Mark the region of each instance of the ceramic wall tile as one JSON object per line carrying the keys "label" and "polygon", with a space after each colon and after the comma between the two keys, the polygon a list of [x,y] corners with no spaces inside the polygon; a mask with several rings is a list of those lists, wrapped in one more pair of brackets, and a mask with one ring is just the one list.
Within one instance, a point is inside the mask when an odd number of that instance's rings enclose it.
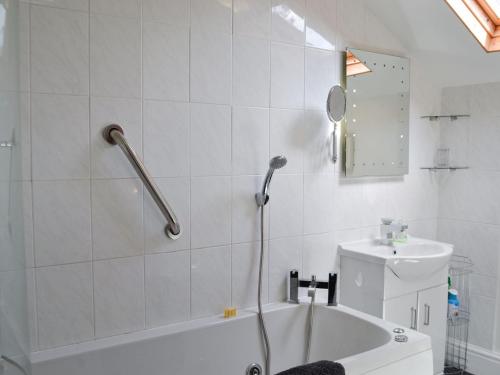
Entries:
{"label": "ceramic wall tile", "polygon": [[176,177],[189,175],[189,126],[189,105],[186,103],[178,103],[154,101],[145,101],[143,109],[144,113],[144,130],[143,134],[144,140],[144,160],[147,168],[154,177]]}
{"label": "ceramic wall tile", "polygon": [[113,16],[126,17],[136,18],[140,16],[140,0],[90,0],[90,12],[98,14],[104,14]]}
{"label": "ceramic wall tile", "polygon": [[[233,244],[231,258],[232,264],[231,268],[232,282],[231,288],[232,296],[232,305],[240,308],[257,306],[258,284],[259,267],[261,247],[261,242]],[[265,240],[264,245],[263,278],[262,289],[262,302],[267,304],[268,296],[268,261],[269,257],[268,250],[268,244]]]}
{"label": "ceramic wall tile", "polygon": [[92,185],[92,219],[93,259],[103,259],[144,254],[143,225],[143,187],[139,179],[121,179],[119,180],[93,180]]}
{"label": "ceramic wall tile", "polygon": [[190,2],[185,0],[142,0],[143,16],[144,21],[152,21],[165,23],[178,26],[189,26],[190,20],[189,13],[190,15]]}
{"label": "ceramic wall tile", "polygon": [[191,175],[196,176],[221,175],[231,175],[231,107],[221,105],[199,104],[191,104],[191,142],[190,146],[191,154]]}
{"label": "ceramic wall tile", "polygon": [[92,272],[90,263],[81,263],[36,269],[37,312],[38,338],[40,348],[44,349],[81,342],[93,338],[93,311],[92,288]]}
{"label": "ceramic wall tile", "polygon": [[192,29],[206,32],[215,31],[230,34],[232,33],[232,0],[191,0],[191,25]]}
{"label": "ceramic wall tile", "polygon": [[[36,266],[54,265],[87,261],[91,261],[92,246],[91,229],[90,194],[90,182],[86,180],[79,180],[75,181],[45,182],[34,182],[33,190],[34,212],[34,238],[36,245],[35,250]],[[58,246],[54,246],[55,240]]]}
{"label": "ceramic wall tile", "polygon": [[274,43],[272,43],[271,48],[271,107],[276,108],[304,108],[304,48],[296,46]]}
{"label": "ceramic wall tile", "polygon": [[118,259],[106,260],[94,262],[94,292],[95,314],[95,331],[96,337],[102,337],[115,335],[144,329],[145,325],[144,269],[144,257],[131,257]]}
{"label": "ceramic wall tile", "polygon": [[304,173],[334,173],[334,165],[331,161],[332,153],[332,139],[333,125],[329,120],[325,110],[305,110],[304,141]]}
{"label": "ceramic wall tile", "polygon": [[492,351],[493,345],[493,332],[492,327],[494,327],[495,307],[495,300],[479,296],[471,296],[471,318],[469,332],[469,342],[473,344]]}
{"label": "ceramic wall tile", "polygon": [[326,99],[331,88],[336,84],[338,84],[335,79],[336,60],[334,52],[320,50],[316,49],[306,48],[305,51],[305,104],[306,108],[313,108],[325,111]]}
{"label": "ceramic wall tile", "polygon": [[287,165],[282,169],[277,171],[277,173],[303,173],[303,167],[304,139],[305,131],[304,110],[275,109],[270,109],[270,147],[271,155],[284,155],[287,159]]}
{"label": "ceramic wall tile", "polygon": [[199,177],[191,179],[191,248],[197,248],[223,245],[231,243],[231,177]]}
{"label": "ceramic wall tile", "polygon": [[155,22],[146,22],[143,26],[143,94],[145,99],[155,99],[181,101],[185,102],[189,101],[189,28],[172,27],[172,25]]}
{"label": "ceramic wall tile", "polygon": [[294,269],[299,271],[299,276],[302,272],[302,245],[303,241],[302,237],[285,237],[283,238],[273,239],[269,241],[269,302],[284,302],[287,298],[287,283],[289,272]]}
{"label": "ceramic wall tile", "polygon": [[140,98],[141,90],[141,62],[140,21],[135,19],[102,15],[92,15],[90,21],[91,43],[91,94],[97,96],[132,98]]}
{"label": "ceramic wall tile", "polygon": [[39,5],[57,8],[72,10],[76,10],[85,12],[86,10],[88,13],[89,5],[89,0],[28,0],[28,2],[34,5]]}
{"label": "ceramic wall tile", "polygon": [[84,13],[52,8],[33,6],[31,10],[31,90],[34,92],[82,95],[89,93],[89,50],[88,46],[89,36],[88,16]]}
{"label": "ceramic wall tile", "polygon": [[235,105],[256,107],[269,107],[270,85],[270,40],[251,37],[241,36],[235,36],[233,39],[233,102]]}
{"label": "ceramic wall tile", "polygon": [[146,323],[148,327],[153,327],[189,319],[190,309],[190,255],[189,251],[182,251],[169,254],[161,254],[147,255],[145,259],[146,285]]}
{"label": "ceramic wall tile", "polygon": [[197,318],[206,316],[222,314],[224,309],[231,304],[231,248],[228,246],[192,250],[191,255],[191,318]]}
{"label": "ceramic wall tile", "polygon": [[262,37],[269,37],[271,30],[271,0],[233,0],[233,28],[234,34],[243,35],[248,35]]}
{"label": "ceramic wall tile", "polygon": [[303,255],[302,253],[303,263],[302,267],[304,277],[308,278],[312,275],[317,276],[318,280],[328,280],[328,274],[333,272],[336,254],[336,250],[334,245],[335,241],[333,235],[329,234],[320,234],[316,235],[304,236],[303,243]]}
{"label": "ceramic wall tile", "polygon": [[303,233],[303,175],[276,175],[273,179],[273,186],[269,202],[270,208],[270,239],[275,238],[298,235]]}
{"label": "ceramic wall tile", "polygon": [[261,108],[233,107],[233,131],[232,138],[233,172],[234,175],[249,175],[262,174],[266,173],[269,163],[269,110]]}
{"label": "ceramic wall tile", "polygon": [[300,45],[304,45],[305,39],[305,28],[306,6],[306,0],[272,0],[272,40]]}
{"label": "ceramic wall tile", "polygon": [[334,195],[334,180],[332,175],[312,175],[306,174],[304,177],[304,234],[321,233],[325,233],[331,230],[333,223],[333,219],[331,213],[333,209]]}
{"label": "ceramic wall tile", "polygon": [[209,32],[193,31],[191,34],[191,43],[190,90],[190,98],[192,102],[208,103],[227,104],[231,104],[231,62],[232,58],[231,43],[231,35],[219,32]]}
{"label": "ceramic wall tile", "polygon": [[337,20],[337,0],[306,0],[306,22],[305,27],[306,31],[306,45],[312,47],[330,50],[336,50]]}
{"label": "ceramic wall tile", "polygon": [[32,94],[31,100],[32,156],[33,180],[73,179],[89,178],[90,174],[89,116],[89,97],[77,96],[67,96],[40,94]]}

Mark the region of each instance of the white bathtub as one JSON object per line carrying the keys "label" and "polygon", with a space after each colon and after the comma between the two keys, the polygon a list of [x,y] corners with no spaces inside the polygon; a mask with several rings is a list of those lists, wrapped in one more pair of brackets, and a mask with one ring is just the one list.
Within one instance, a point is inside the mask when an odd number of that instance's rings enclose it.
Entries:
{"label": "white bathtub", "polygon": [[[263,364],[263,353],[255,311],[241,311],[239,317],[226,320],[219,318],[207,318],[120,336],[39,352],[33,354],[33,375],[234,375],[244,375],[248,365],[253,362]],[[394,325],[356,311],[343,307],[330,308],[318,305],[315,311],[315,326],[311,351],[311,361],[323,359],[342,362],[348,375],[368,374],[373,375],[432,375],[432,355],[430,339],[426,336],[413,331],[407,332],[409,342],[399,343],[394,341]],[[270,335],[272,351],[272,373],[304,363],[307,305],[274,304],[266,307],[265,317]]]}

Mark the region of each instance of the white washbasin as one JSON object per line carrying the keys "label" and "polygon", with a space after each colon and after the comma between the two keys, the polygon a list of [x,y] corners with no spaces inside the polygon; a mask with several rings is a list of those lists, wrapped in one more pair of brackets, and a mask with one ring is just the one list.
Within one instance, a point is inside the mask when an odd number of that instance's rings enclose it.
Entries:
{"label": "white washbasin", "polygon": [[398,277],[403,280],[410,280],[425,279],[443,268],[447,266],[453,251],[453,245],[445,243],[417,238],[410,237],[406,243],[394,243],[394,245],[382,245],[379,240],[374,240],[370,239],[358,241],[342,243],[339,246],[339,254],[365,260],[370,262],[383,263]]}

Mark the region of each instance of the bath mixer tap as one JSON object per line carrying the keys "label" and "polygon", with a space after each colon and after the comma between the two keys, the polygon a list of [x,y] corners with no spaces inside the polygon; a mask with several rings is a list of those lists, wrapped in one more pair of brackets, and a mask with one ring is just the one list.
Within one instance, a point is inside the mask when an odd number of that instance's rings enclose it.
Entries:
{"label": "bath mixer tap", "polygon": [[313,297],[315,296],[316,292],[317,285],[316,276],[312,274],[308,289],[308,297],[314,298]]}
{"label": "bath mixer tap", "polygon": [[307,296],[312,297],[318,289],[328,290],[328,306],[337,306],[336,297],[336,291],[337,273],[329,273],[329,281],[318,281],[315,275],[312,275],[311,280],[303,279],[299,279],[299,274],[297,270],[293,270],[289,272],[288,283],[288,302],[297,304],[300,303],[299,296],[299,292],[300,288],[308,288]]}

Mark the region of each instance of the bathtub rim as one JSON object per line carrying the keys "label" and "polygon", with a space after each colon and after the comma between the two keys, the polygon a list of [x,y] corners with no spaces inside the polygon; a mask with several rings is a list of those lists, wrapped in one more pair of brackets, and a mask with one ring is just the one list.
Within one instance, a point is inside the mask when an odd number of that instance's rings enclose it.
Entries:
{"label": "bathtub rim", "polygon": [[[157,338],[167,335],[195,330],[200,328],[213,327],[255,316],[257,309],[253,308],[239,310],[239,315],[228,320],[221,315],[185,321],[168,325],[118,335],[55,348],[32,352],[30,358],[33,366],[46,362],[120,346]],[[380,328],[390,335],[390,339],[383,344],[370,350],[337,360],[343,364],[347,372],[355,374],[362,374],[390,364],[431,349],[431,342],[428,336],[406,328],[405,333],[408,337],[408,343],[395,343],[393,329],[399,326],[390,322],[384,321],[378,318],[342,305],[329,307],[318,303],[318,308],[333,309],[366,321]],[[264,306],[264,313],[289,309],[296,309],[299,305],[280,302]]]}

